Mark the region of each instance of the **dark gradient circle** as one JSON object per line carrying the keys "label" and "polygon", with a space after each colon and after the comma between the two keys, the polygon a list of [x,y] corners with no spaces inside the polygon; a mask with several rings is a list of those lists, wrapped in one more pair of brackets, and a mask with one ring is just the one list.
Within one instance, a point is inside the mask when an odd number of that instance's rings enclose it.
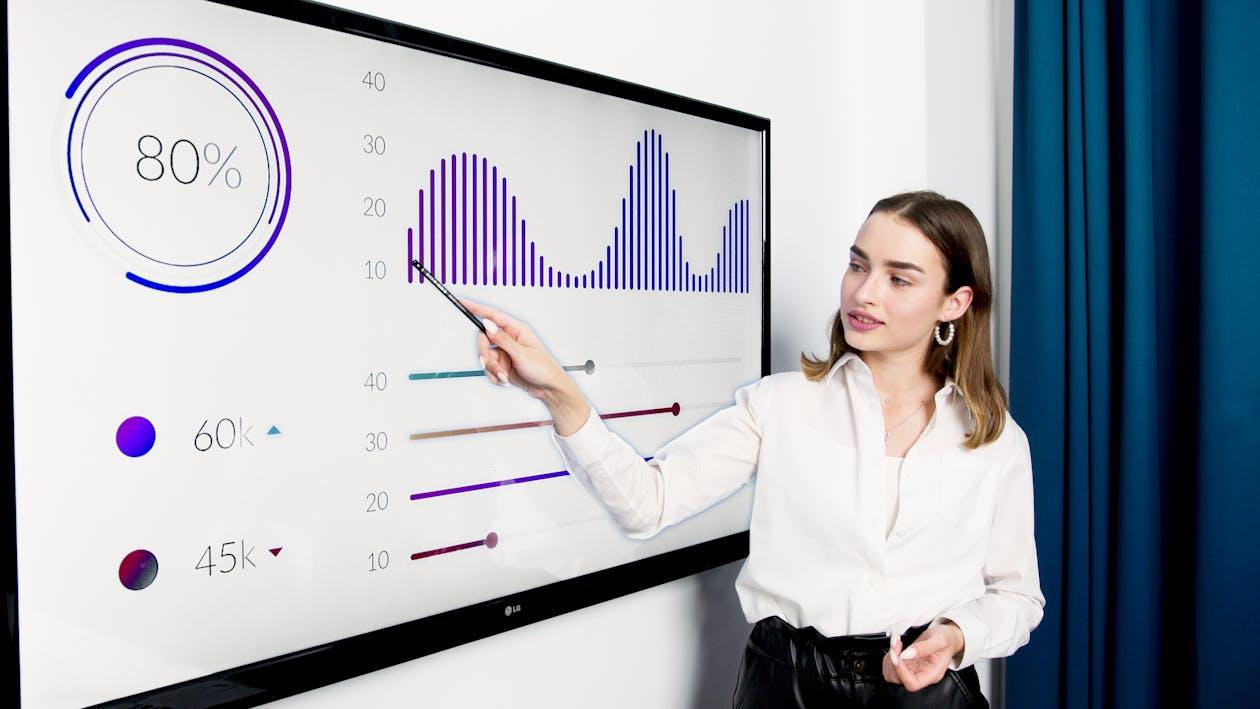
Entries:
{"label": "dark gradient circle", "polygon": [[134,416],[123,421],[117,429],[116,438],[116,443],[120,451],[130,457],[141,457],[150,451],[155,443],[156,433],[154,426],[148,419],[138,416]]}
{"label": "dark gradient circle", "polygon": [[158,572],[158,562],[155,556],[147,550],[140,549],[131,552],[121,561],[119,568],[119,580],[125,587],[131,590],[141,590],[149,586],[155,579]]}

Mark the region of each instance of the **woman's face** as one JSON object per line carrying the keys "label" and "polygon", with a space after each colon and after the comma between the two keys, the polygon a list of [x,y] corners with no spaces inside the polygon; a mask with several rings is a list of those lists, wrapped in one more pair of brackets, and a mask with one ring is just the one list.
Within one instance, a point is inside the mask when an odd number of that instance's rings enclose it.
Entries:
{"label": "woman's face", "polygon": [[[894,352],[925,348],[936,323],[958,319],[970,301],[971,288],[964,287],[951,296],[944,293],[946,278],[944,259],[934,245],[916,228],[888,214],[876,213],[868,217],[859,231],[849,254],[850,260],[842,282],[842,317],[845,339],[851,347],[864,352]],[[873,319],[875,323],[863,321],[863,317]]]}

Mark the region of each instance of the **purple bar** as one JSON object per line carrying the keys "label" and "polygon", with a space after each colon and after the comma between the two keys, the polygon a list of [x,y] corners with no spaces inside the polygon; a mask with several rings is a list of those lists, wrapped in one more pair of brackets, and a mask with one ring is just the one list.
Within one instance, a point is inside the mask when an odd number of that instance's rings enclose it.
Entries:
{"label": "purple bar", "polygon": [[656,257],[660,256],[660,249],[656,248],[656,130],[651,132],[651,141],[648,145],[648,287],[654,289],[661,285],[656,281]]}
{"label": "purple bar", "polygon": [[440,200],[441,206],[441,235],[440,242],[441,246],[440,265],[439,281],[444,283],[447,282],[446,273],[446,166],[446,160],[442,158],[441,165],[441,196]]}
{"label": "purple bar", "polygon": [[581,287],[586,289],[587,285],[587,276],[585,274],[582,276]]}
{"label": "purple bar", "polygon": [[735,202],[735,292],[741,292],[743,287],[743,225],[741,221],[743,217],[743,200]]}
{"label": "purple bar", "polygon": [[[609,270],[608,282],[610,288],[612,284],[612,262],[615,252],[615,247],[611,245],[606,247],[606,255],[603,263],[607,265]],[[614,239],[616,239],[616,231],[614,228]],[[603,287],[603,283],[601,278],[601,287]]]}
{"label": "purple bar", "polygon": [[525,266],[526,262],[525,258],[526,254],[526,220],[521,219],[521,228],[520,249],[518,259],[520,263],[521,281],[521,286],[525,285]]}
{"label": "purple bar", "polygon": [[512,285],[517,285],[517,258],[515,253],[517,232],[516,201],[515,195],[512,195],[511,202],[512,234],[512,242],[510,245],[512,268]]}
{"label": "purple bar", "polygon": [[481,198],[482,220],[481,237],[482,235],[482,258],[481,271],[483,284],[489,284],[489,279],[487,267],[488,261],[488,257],[487,218],[487,204],[485,199],[485,195],[487,184],[487,160],[483,156],[482,161],[482,173]]}
{"label": "purple bar", "polygon": [[409,496],[412,501],[434,497],[468,492],[509,485],[537,481],[557,477],[570,475],[567,470],[497,481],[464,486],[427,492],[416,493]]}
{"label": "purple bar", "polygon": [[637,170],[640,160],[641,144],[636,143],[636,167],[631,169],[630,218],[630,233],[630,288],[634,289],[638,284],[638,231],[636,227],[638,220],[638,185]]}
{"label": "purple bar", "polygon": [[458,187],[456,176],[458,164],[457,156],[452,153],[450,171],[451,178],[450,223],[450,249],[449,253],[450,263],[450,278],[449,283],[458,283],[458,240],[457,227],[458,211],[457,207]]}
{"label": "purple bar", "polygon": [[662,290],[662,246],[664,242],[662,231],[662,204],[660,188],[662,183],[661,160],[661,151],[662,139],[658,134],[654,139],[654,158],[653,162],[654,168],[653,204],[654,208],[653,225],[653,237],[655,253],[654,266],[655,272],[654,277],[655,289]]}
{"label": "purple bar", "polygon": [[[609,280],[610,289],[619,287],[619,283],[618,279],[619,271],[618,263],[619,259],[619,252],[621,247],[620,240],[620,236],[617,227],[614,227],[614,239],[612,247],[612,259],[610,263]],[[623,217],[624,215],[624,199],[623,201]]]}
{"label": "purple bar", "polygon": [[553,267],[549,266],[547,271],[548,275],[548,287],[553,287],[554,283],[553,282],[553,275],[554,277]]}
{"label": "purple bar", "polygon": [[478,250],[477,237],[478,233],[477,224],[477,205],[478,201],[477,184],[477,156],[474,152],[473,157],[472,179],[473,187],[473,196],[472,201],[473,223],[472,255],[473,261],[473,284],[478,285]]}
{"label": "purple bar", "polygon": [[664,185],[665,207],[666,261],[666,288],[672,290],[675,285],[675,277],[674,258],[676,257],[674,236],[672,230],[672,210],[669,197],[670,193],[670,155],[666,152],[664,158],[665,176]]}
{"label": "purple bar", "polygon": [[734,254],[735,258],[733,272],[733,290],[740,293],[742,286],[742,249],[741,245],[742,235],[741,215],[742,211],[742,200],[736,203],[734,215]]}
{"label": "purple bar", "polygon": [[676,284],[679,290],[685,289],[685,281],[682,281],[683,275],[683,265],[684,259],[682,246],[683,242],[682,238],[677,232],[677,209],[676,200],[677,196],[676,191],[671,191],[671,218],[672,224],[671,228],[676,244],[676,248],[677,254],[675,266],[678,280],[682,282]]}
{"label": "purple bar", "polygon": [[545,265],[545,257],[540,255],[539,258],[539,270],[538,275],[540,288],[543,284],[542,283],[543,276],[546,271],[547,267]]}
{"label": "purple bar", "polygon": [[724,271],[725,277],[725,283],[724,290],[730,292],[733,288],[732,267],[733,263],[732,256],[734,249],[735,236],[734,225],[734,211],[728,208],[728,245]]}
{"label": "purple bar", "polygon": [[[418,190],[419,199],[418,218],[418,241],[419,251],[418,259],[422,265],[426,263],[424,255],[424,189]],[[419,282],[423,283],[424,279],[423,274],[419,274]]]}
{"label": "purple bar", "polygon": [[604,286],[604,268],[605,264],[601,261],[598,268],[598,287],[602,289]]}
{"label": "purple bar", "polygon": [[531,241],[529,249],[530,259],[530,286],[535,286],[535,270],[536,266],[535,247],[535,243]]}
{"label": "purple bar", "polygon": [[639,240],[638,267],[638,285],[640,290],[646,290],[647,286],[648,263],[647,258],[647,231],[648,211],[646,201],[648,190],[646,163],[648,162],[648,153],[649,147],[647,143],[648,134],[645,130],[642,147],[644,168],[640,173],[638,189],[639,193],[639,209],[637,235]]}
{"label": "purple bar", "polygon": [[[436,237],[435,220],[434,198],[436,192],[434,188],[435,182],[435,171],[430,169],[429,210],[429,229],[430,261],[436,261],[438,253],[436,247],[435,235]],[[434,274],[435,266],[432,262],[427,264],[431,275]]]}
{"label": "purple bar", "polygon": [[565,286],[563,286],[567,288],[571,287],[570,275],[566,273],[564,278]]}
{"label": "purple bar", "polygon": [[407,262],[406,267],[408,283],[414,283],[413,275],[415,271],[411,264],[414,257],[413,250],[413,232],[412,228],[408,227],[407,232]]}
{"label": "purple bar", "polygon": [[627,287],[628,242],[627,221],[627,200],[622,198],[621,203],[622,210],[621,231],[621,251],[618,268],[616,270],[618,276],[617,281],[618,287],[623,289]]}
{"label": "purple bar", "polygon": [[460,159],[460,263],[460,282],[466,285],[469,280],[469,154],[462,152]]}
{"label": "purple bar", "polygon": [[501,217],[502,221],[501,230],[503,235],[502,250],[501,254],[502,282],[504,286],[508,285],[508,272],[507,268],[508,260],[508,245],[507,210],[508,194],[506,177],[503,177],[501,186],[503,199],[501,204],[502,212]]}
{"label": "purple bar", "polygon": [[683,274],[682,238],[676,234],[674,238],[675,242],[676,259],[675,268],[676,272],[675,289],[680,291],[685,290],[685,282]]}
{"label": "purple bar", "polygon": [[491,212],[492,249],[494,253],[492,260],[492,280],[494,285],[498,285],[498,277],[499,273],[498,264],[498,244],[497,235],[498,231],[497,227],[498,223],[498,185],[497,166],[493,167],[493,178],[491,182],[492,189]]}

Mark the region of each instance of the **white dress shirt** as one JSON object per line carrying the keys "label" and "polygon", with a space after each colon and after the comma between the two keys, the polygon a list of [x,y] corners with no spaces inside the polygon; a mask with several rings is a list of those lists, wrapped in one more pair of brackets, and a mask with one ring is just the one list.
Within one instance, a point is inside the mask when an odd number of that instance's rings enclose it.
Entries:
{"label": "white dress shirt", "polygon": [[885,511],[885,540],[891,537],[895,525],[900,488],[901,471],[904,458],[889,456],[885,456],[885,473],[882,480]]}
{"label": "white dress shirt", "polygon": [[1004,430],[997,440],[972,451],[961,447],[972,421],[961,392],[951,377],[935,395],[935,413],[902,462],[895,525],[888,535],[884,494],[885,454],[883,414],[869,367],[853,352],[844,355],[821,382],[810,381],[800,372],[774,374],[736,390],[734,405],[713,414],[662,447],[649,462],[607,428],[594,410],[580,429],[567,437],[551,433],[573,476],[602,502],[630,538],[645,539],[715,503],[757,477],[750,526],[750,551],[735,585],[748,622],[776,615],[799,629],[811,625],[826,636],[902,632],[909,627],[950,619],[963,631],[965,651],[949,663],[952,670],[968,667],[981,658],[1006,657],[1025,644],[1044,614],[1034,539],[1031,457],[1026,436],[1007,411]]}

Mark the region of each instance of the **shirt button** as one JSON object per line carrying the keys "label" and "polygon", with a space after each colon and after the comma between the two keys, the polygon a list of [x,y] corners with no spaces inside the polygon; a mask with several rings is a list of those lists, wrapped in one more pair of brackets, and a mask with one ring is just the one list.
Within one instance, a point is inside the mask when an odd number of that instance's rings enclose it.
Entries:
{"label": "shirt button", "polygon": [[865,667],[865,661],[860,659],[855,661],[854,666],[855,671],[860,672],[864,671]]}

